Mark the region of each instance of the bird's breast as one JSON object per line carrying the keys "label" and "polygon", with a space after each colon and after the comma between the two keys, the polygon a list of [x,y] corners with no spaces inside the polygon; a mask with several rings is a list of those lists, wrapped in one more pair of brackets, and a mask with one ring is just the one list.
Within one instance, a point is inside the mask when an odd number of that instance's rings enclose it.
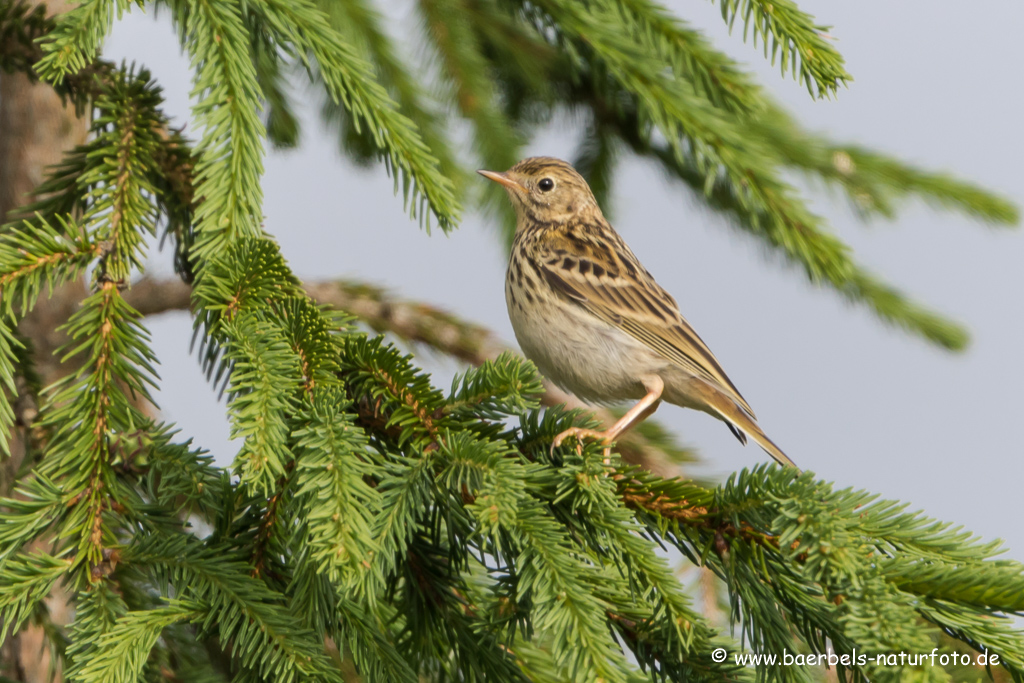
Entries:
{"label": "bird's breast", "polygon": [[625,333],[596,317],[550,288],[541,275],[526,263],[512,261],[506,279],[506,301],[512,326],[523,353],[537,365],[542,374],[564,389],[587,401],[602,403],[641,398],[646,392],[638,378],[642,375],[658,372],[666,366],[665,360]]}

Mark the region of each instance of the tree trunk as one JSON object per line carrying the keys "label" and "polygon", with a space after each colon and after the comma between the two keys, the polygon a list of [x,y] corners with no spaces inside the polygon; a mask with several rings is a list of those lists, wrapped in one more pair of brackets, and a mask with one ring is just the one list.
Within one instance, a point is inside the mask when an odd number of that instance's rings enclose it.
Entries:
{"label": "tree trunk", "polygon": [[[76,116],[73,105],[65,105],[49,85],[32,82],[26,75],[2,73],[0,77],[0,222],[5,222],[14,209],[35,199],[34,190],[43,180],[47,167],[58,162],[64,151],[87,140],[88,119]],[[42,299],[20,325],[20,332],[34,343],[37,368],[44,385],[71,371],[61,366],[52,353],[66,338],[56,330],[74,311],[85,294],[84,283],[74,282],[53,292],[53,297]],[[43,627],[31,624],[22,628],[16,636],[8,638],[0,653],[0,674],[14,680],[35,683],[47,683],[61,678],[59,663],[52,660]],[[36,407],[22,384],[15,408],[19,424],[12,443],[12,457],[0,464],[0,495],[10,495],[25,454],[26,431],[36,413]],[[57,625],[69,621],[68,607],[63,592],[57,589],[48,601],[49,619]],[[45,4],[50,14],[67,11],[72,6],[60,0],[51,0]]]}

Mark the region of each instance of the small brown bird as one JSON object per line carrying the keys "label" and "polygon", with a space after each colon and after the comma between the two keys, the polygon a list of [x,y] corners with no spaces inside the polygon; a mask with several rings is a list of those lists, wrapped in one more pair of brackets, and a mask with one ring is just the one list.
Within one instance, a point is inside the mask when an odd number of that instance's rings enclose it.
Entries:
{"label": "small brown bird", "polygon": [[725,422],[742,444],[748,435],[782,465],[796,466],[758,427],[752,409],[726,375],[718,361],[680,313],[676,302],[652,277],[604,217],[586,181],[570,164],[554,158],[536,157],[523,160],[504,173],[480,170],[480,174],[504,186],[517,214],[517,225],[506,278],[506,300],[512,325],[523,352],[555,383],[586,401],[604,403],[630,399],[639,400],[618,422],[603,432],[579,428],[567,429],[556,437],[553,448],[569,436],[594,438],[608,445],[631,426],[653,413],[663,399],[673,404],[703,411]]}

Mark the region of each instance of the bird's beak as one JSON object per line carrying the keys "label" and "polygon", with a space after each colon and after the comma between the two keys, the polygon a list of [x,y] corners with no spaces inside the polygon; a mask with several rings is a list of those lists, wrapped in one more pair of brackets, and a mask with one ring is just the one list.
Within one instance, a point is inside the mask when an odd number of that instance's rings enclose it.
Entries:
{"label": "bird's beak", "polygon": [[523,193],[527,192],[526,188],[512,178],[506,173],[489,171],[487,170],[478,170],[477,172],[481,175],[506,187]]}

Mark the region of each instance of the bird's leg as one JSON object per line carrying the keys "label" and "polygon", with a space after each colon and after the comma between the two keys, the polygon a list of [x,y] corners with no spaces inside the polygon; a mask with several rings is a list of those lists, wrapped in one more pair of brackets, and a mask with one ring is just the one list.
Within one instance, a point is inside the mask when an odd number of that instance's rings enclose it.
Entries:
{"label": "bird's leg", "polygon": [[552,443],[552,453],[567,437],[574,436],[579,442],[584,438],[592,438],[605,444],[604,452],[606,465],[610,463],[610,444],[620,435],[636,423],[642,421],[655,412],[660,404],[662,393],[664,389],[664,382],[658,375],[653,375],[643,378],[643,384],[648,393],[619,419],[614,425],[603,432],[584,428],[574,427],[565,430],[556,436]]}

